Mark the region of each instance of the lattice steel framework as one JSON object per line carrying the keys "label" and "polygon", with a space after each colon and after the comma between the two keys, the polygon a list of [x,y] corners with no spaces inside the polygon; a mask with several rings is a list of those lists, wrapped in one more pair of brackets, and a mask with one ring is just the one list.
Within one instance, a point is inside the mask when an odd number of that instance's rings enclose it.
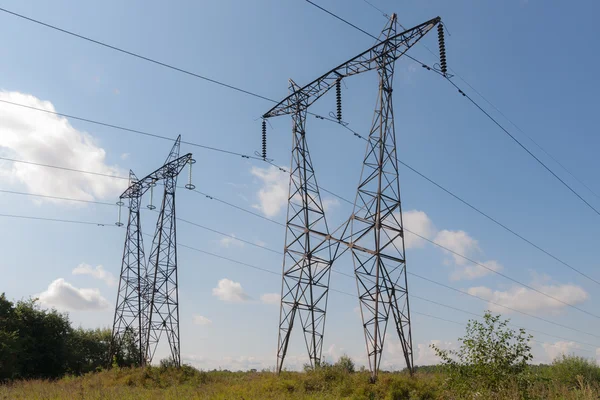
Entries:
{"label": "lattice steel framework", "polygon": [[[402,343],[407,367],[412,371],[412,345],[406,275],[395,136],[391,98],[394,63],[441,20],[437,17],[397,35],[396,30],[396,15],[394,14],[382,32],[377,44],[328,72],[301,88],[292,85],[292,93],[263,115],[263,119],[283,115],[292,115],[294,140],[286,230],[286,240],[278,346],[278,372],[282,369],[296,310],[305,309],[319,324],[318,336],[314,325],[303,325],[305,332],[312,340],[306,340],[311,365],[318,365],[320,361],[331,263],[331,242],[347,245],[352,251],[372,379],[376,378],[380,363],[386,326],[391,310],[396,324],[396,329]],[[307,147],[304,127],[308,107],[332,88],[339,86],[340,79],[376,69],[380,76],[380,90],[353,213],[340,238],[332,238],[327,231],[314,228],[315,221],[325,221],[317,185]],[[327,250],[328,254],[320,275],[310,268],[310,257],[314,257],[315,249]],[[324,296],[311,298],[322,299],[322,307],[314,307],[315,302],[305,294],[315,292]],[[304,209],[311,211],[304,219],[294,223],[289,223]],[[294,199],[301,199],[305,193],[305,199],[295,206]],[[292,261],[292,267],[287,266],[288,259]],[[320,239],[310,241],[313,236]]]}
{"label": "lattice steel framework", "polygon": [[164,195],[157,222],[152,248],[149,259],[148,278],[151,290],[149,294],[150,300],[147,357],[151,362],[163,332],[167,337],[173,362],[179,367],[181,363],[180,348],[179,315],[178,288],[177,259],[175,197],[175,193],[178,175],[184,165],[173,164],[172,161],[178,158],[179,146],[174,147],[165,164],[167,166],[164,179]]}
{"label": "lattice steel framework", "polygon": [[[139,354],[136,359],[139,366],[151,363],[162,334],[166,333],[174,364],[180,365],[179,315],[176,242],[175,205],[175,191],[178,176],[186,165],[190,165],[190,182],[185,186],[192,189],[191,179],[191,165],[195,162],[190,153],[179,158],[180,140],[179,136],[163,166],[139,180],[130,172],[130,185],[120,197],[120,205],[124,199],[129,199],[129,217],[113,329],[110,354],[112,358],[126,335],[134,335]],[[164,194],[158,218],[149,259],[146,264],[140,222],[140,207],[142,197],[148,190],[152,190],[161,181],[164,185]]]}
{"label": "lattice steel framework", "polygon": [[[284,255],[280,316],[277,357],[277,371],[281,372],[296,314],[299,314],[311,366],[317,367],[321,361],[331,262],[331,249],[329,240],[323,240],[322,236],[328,236],[329,232],[321,199],[306,139],[305,131],[307,107],[301,93],[297,95],[296,102],[297,107],[292,115],[293,123],[293,141]],[[290,91],[295,92],[298,88],[290,79]]]}
{"label": "lattice steel framework", "polygon": [[[386,44],[376,60],[380,83],[375,111],[354,206],[354,211],[350,220],[350,243],[356,278],[369,364],[373,380],[376,379],[381,360],[387,326],[391,312],[394,322],[394,326],[401,343],[407,367],[412,371],[413,363],[412,341],[405,257],[404,234],[402,220],[396,141],[392,99],[392,88],[396,50]],[[392,18],[389,24],[382,33],[383,38],[395,36],[396,30],[395,18]]]}
{"label": "lattice steel framework", "polygon": [[129,184],[133,189],[129,198],[129,216],[126,231],[126,235],[114,320],[110,348],[111,362],[114,354],[122,345],[127,336],[136,343],[137,347],[136,363],[140,366],[146,365],[145,348],[147,316],[147,300],[143,296],[143,292],[146,286],[146,267],[140,216],[141,194],[140,187],[136,184],[138,180],[134,173],[130,170],[129,177]]}

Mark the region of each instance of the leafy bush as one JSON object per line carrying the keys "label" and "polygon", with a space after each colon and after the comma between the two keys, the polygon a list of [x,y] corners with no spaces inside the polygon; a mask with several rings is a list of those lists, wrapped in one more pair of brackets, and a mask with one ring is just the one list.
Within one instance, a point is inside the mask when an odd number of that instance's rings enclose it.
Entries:
{"label": "leafy bush", "polygon": [[550,367],[545,372],[550,379],[561,383],[570,387],[579,387],[581,384],[580,380],[583,379],[584,383],[593,383],[600,384],[600,367],[593,361],[579,356],[562,354],[564,355],[555,359]]}
{"label": "leafy bush", "polygon": [[462,343],[459,350],[443,350],[434,345],[430,345],[441,359],[447,370],[449,376],[448,385],[453,389],[463,393],[489,392],[496,393],[503,388],[516,382],[520,391],[525,391],[528,381],[528,361],[532,359],[531,348],[528,343],[532,336],[526,334],[522,328],[517,332],[507,327],[509,320],[500,321],[500,315],[492,315],[489,311],[485,313],[483,322],[472,320],[467,324],[465,337],[458,339]]}
{"label": "leafy bush", "polygon": [[355,365],[353,360],[348,356],[344,354],[338,360],[334,365],[334,367],[338,369],[347,373],[354,373],[355,371]]}

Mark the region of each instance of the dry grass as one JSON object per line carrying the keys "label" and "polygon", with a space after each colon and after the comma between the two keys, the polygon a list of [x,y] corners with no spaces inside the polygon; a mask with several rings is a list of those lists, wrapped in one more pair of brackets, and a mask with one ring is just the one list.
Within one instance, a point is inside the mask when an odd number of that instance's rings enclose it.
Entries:
{"label": "dry grass", "polygon": [[[67,377],[53,382],[36,380],[18,382],[0,387],[0,399],[71,399],[223,399],[408,399],[457,399],[461,398],[482,399],[520,399],[524,397],[516,388],[509,385],[499,393],[475,393],[459,396],[444,386],[445,376],[440,373],[418,373],[413,379],[403,373],[382,373],[376,384],[370,384],[367,372],[348,373],[330,368],[311,373],[285,372],[280,377],[270,372],[234,372],[222,371],[200,372],[188,367],[180,370],[155,368],[141,369],[115,369],[78,377]],[[575,386],[570,386],[550,380],[535,380],[527,392],[530,399],[599,399],[600,393],[597,384],[580,378]]]}

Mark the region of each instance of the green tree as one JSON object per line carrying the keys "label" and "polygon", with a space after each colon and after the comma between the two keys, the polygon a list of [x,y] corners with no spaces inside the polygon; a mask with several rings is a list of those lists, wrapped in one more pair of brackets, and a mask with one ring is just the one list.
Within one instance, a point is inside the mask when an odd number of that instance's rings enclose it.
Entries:
{"label": "green tree", "polygon": [[14,322],[13,303],[7,300],[4,293],[0,297],[0,382],[16,377],[18,374],[18,358],[20,353],[18,332]]}
{"label": "green tree", "polygon": [[532,336],[527,334],[524,329],[514,330],[508,328],[509,320],[501,320],[500,315],[493,315],[488,310],[484,316],[483,322],[472,320],[467,324],[465,337],[458,339],[462,346],[457,350],[444,350],[434,345],[430,345],[441,359],[449,374],[448,384],[456,390],[474,393],[475,391],[486,390],[497,392],[503,387],[510,383],[517,383],[520,388],[524,389],[528,382],[528,361],[532,359],[531,349],[529,342]]}
{"label": "green tree", "polygon": [[69,350],[68,361],[68,373],[79,375],[106,367],[107,358],[111,337],[111,330],[107,328],[101,329],[87,329],[80,328],[72,330],[68,338],[68,346]]}

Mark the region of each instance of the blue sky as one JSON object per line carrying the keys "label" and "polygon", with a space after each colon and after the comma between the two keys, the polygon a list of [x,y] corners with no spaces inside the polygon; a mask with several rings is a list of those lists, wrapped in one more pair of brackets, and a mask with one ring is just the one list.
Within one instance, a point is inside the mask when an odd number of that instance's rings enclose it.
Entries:
{"label": "blue sky", "polygon": [[[598,194],[597,92],[594,18],[600,7],[596,2],[558,3],[519,0],[500,2],[459,1],[399,2],[376,0],[372,3],[389,13],[397,11],[399,22],[408,27],[440,15],[452,35],[446,37],[448,65]],[[301,0],[281,1],[184,2],[168,7],[162,1],[104,2],[100,5],[62,1],[0,2],[2,7],[275,99],[286,97],[289,77],[302,85],[373,44],[373,40]],[[260,116],[272,106],[267,102],[109,50],[0,12],[0,34],[6,39],[0,47],[0,98],[163,135],[249,154],[260,148]],[[558,257],[598,280],[596,251],[599,218],[442,79],[407,59],[400,59],[396,67],[394,99],[399,158]],[[26,220],[1,217],[1,289],[13,300],[38,295],[50,305],[69,311],[74,322],[85,327],[111,326],[116,292],[112,278],[118,277],[124,237],[124,229]],[[272,301],[280,290],[280,277],[179,247],[182,348],[183,359],[200,367],[248,368],[274,366],[279,311]],[[594,284],[496,226],[402,166],[399,179],[407,227],[534,287],[593,313],[599,306]],[[171,146],[169,142],[7,105],[0,105],[0,156],[125,176],[131,168],[141,177],[161,165]],[[407,251],[408,271],[592,334],[600,323],[596,318],[544,298],[494,274],[487,274],[431,245],[413,240]],[[286,176],[263,163],[182,145],[182,151],[195,153],[194,180],[198,190],[284,223]],[[320,186],[353,200],[365,145],[338,125],[310,118],[306,130]],[[124,183],[116,180],[0,161],[0,189],[115,203]],[[183,189],[177,197],[177,216],[278,251],[283,249],[284,228]],[[1,213],[100,222],[113,225],[117,215],[116,207],[59,201],[0,193]],[[331,292],[324,350],[330,360],[345,352],[363,363],[365,345],[355,299]],[[178,242],[280,273],[283,256],[182,223],[178,227]],[[515,313],[502,312],[518,325],[566,338],[560,339],[535,333],[534,355],[542,363],[565,351],[595,358],[600,340]],[[367,134],[375,102],[377,82],[375,73],[347,79],[343,91],[344,118],[354,130]],[[414,313],[413,332],[416,364],[436,361],[426,347],[434,340],[451,349],[465,327]],[[409,276],[409,290],[414,295],[479,314],[491,305]],[[323,0],[317,3],[376,35],[387,20],[362,0],[342,1]],[[455,82],[487,109],[593,205],[600,208],[600,199],[582,187],[456,77]],[[270,120],[268,150],[277,165],[289,166],[291,133],[289,117]],[[464,323],[472,316],[415,298],[411,300],[412,310]],[[337,226],[351,213],[351,206],[324,193],[330,226]],[[293,334],[288,366],[293,369],[307,360],[300,332]],[[390,333],[384,360],[385,367],[402,367],[399,344]],[[311,111],[325,115],[336,108],[332,93],[315,103]],[[355,293],[354,281],[333,273],[331,288]],[[415,46],[409,54],[431,65],[437,59],[422,46]],[[143,213],[144,231],[153,232],[153,212]],[[351,274],[351,260],[342,258],[334,268]],[[422,41],[436,53],[435,32]]]}

